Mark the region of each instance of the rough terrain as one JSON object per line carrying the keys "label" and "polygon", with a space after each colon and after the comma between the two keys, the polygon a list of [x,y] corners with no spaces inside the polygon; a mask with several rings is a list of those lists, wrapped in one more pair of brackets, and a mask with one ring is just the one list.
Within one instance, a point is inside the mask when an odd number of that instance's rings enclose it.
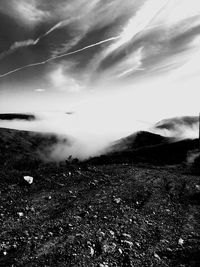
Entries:
{"label": "rough terrain", "polygon": [[[36,162],[29,164],[27,154],[26,161],[20,163],[20,159],[14,163],[7,161],[10,155],[1,165],[0,180],[0,266],[86,266],[97,266],[101,267],[116,266],[200,266],[200,176],[191,174],[187,165],[154,165],[146,163],[130,163],[106,164],[90,162],[81,163],[74,161],[67,161],[60,164]],[[25,174],[33,177],[33,183],[29,184],[24,178]],[[17,152],[16,147],[13,153]]]}
{"label": "rough terrain", "polygon": [[23,181],[23,177],[7,182],[1,179],[1,210],[0,219],[1,223],[0,246],[0,266],[200,266],[200,177],[185,174],[177,167],[157,167],[137,166],[129,164],[90,166],[77,165],[71,164],[71,166],[47,166],[34,172],[34,180],[31,185]]}

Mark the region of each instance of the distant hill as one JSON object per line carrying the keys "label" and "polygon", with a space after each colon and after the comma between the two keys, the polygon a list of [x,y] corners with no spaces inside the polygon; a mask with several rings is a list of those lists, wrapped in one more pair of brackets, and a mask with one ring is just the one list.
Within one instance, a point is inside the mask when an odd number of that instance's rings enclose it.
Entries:
{"label": "distant hill", "polygon": [[[107,150],[102,152],[102,156],[89,159],[90,162],[101,163],[142,162],[147,162],[151,164],[175,164],[184,162],[191,151],[199,148],[199,139],[185,139],[177,141],[178,140],[171,137],[166,137],[151,132],[141,131],[111,143]],[[40,161],[41,151],[42,151],[44,157],[48,157],[50,155],[52,147],[58,144],[62,147],[62,145],[69,145],[73,143],[73,138],[64,136],[57,136],[51,133],[47,134],[17,130],[0,128],[0,167],[10,166],[15,169],[33,168],[36,162]],[[165,120],[157,123],[155,127],[162,129],[176,129],[177,125],[195,125],[198,121],[198,117],[184,117],[182,118],[177,118]],[[14,115],[12,113],[11,119],[15,118],[20,115],[20,114]],[[3,118],[6,118],[6,114],[4,114]],[[23,119],[24,114],[21,113]],[[28,119],[30,117],[24,117]]]}
{"label": "distant hill", "polygon": [[41,152],[44,157],[46,156],[48,157],[53,146],[57,144],[57,143],[65,145],[71,143],[66,137],[62,136],[57,136],[54,134],[48,133],[50,134],[32,132],[17,130],[10,129],[0,128],[0,168],[3,167],[9,166],[9,168],[20,169],[29,169],[35,166],[40,161]]}
{"label": "distant hill", "polygon": [[122,151],[136,149],[149,146],[161,144],[166,143],[171,141],[171,138],[167,138],[160,135],[145,131],[140,131],[138,132],[137,132],[124,138],[122,138],[116,141],[110,146],[109,151]]}
{"label": "distant hill", "polygon": [[24,120],[31,121],[36,119],[36,118],[33,114],[29,114],[15,113],[1,113],[0,116],[0,120]]}
{"label": "distant hill", "polygon": [[142,131],[117,141],[109,147],[105,154],[98,158],[98,157],[90,160],[96,163],[111,163],[134,162],[144,162],[154,164],[176,164],[183,163],[187,158],[189,152],[199,148],[199,139],[186,139],[177,141],[173,138],[167,138],[160,135],[148,132]]}

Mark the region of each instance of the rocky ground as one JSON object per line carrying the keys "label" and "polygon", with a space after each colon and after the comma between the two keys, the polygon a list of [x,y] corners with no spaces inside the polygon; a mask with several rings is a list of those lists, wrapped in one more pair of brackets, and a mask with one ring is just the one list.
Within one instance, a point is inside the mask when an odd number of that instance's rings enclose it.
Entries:
{"label": "rocky ground", "polygon": [[[200,177],[189,174],[188,167],[183,165],[163,166],[154,166],[146,164],[121,163],[117,164],[93,164],[89,163],[82,163],[51,164],[42,164],[30,170],[13,170],[6,166],[0,174],[0,223],[1,227],[0,238],[0,266],[97,266],[101,267],[116,266],[200,266]],[[25,174],[33,177],[33,182],[29,184],[24,178]]]}

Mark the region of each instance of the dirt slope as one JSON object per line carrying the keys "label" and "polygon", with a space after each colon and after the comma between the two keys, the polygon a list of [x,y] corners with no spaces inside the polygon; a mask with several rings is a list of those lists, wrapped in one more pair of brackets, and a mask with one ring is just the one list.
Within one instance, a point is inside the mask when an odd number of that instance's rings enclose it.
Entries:
{"label": "dirt slope", "polygon": [[[59,164],[36,161],[33,151],[37,152],[37,144],[47,142],[38,136],[31,136],[24,132],[6,130],[6,132],[1,131],[0,149],[1,153],[0,178],[0,266],[35,266],[97,266],[101,267],[112,266],[200,266],[200,177],[189,174],[190,169],[185,165],[170,165],[154,166],[146,160],[143,164],[134,163],[123,161],[123,156],[117,165],[109,163],[103,164],[101,158],[82,163],[74,161]],[[24,179],[25,174],[33,177],[33,183],[29,184]],[[47,139],[48,143],[54,141]],[[17,155],[21,156],[16,160]]]}
{"label": "dirt slope", "polygon": [[9,172],[1,180],[1,209],[0,220],[1,224],[0,243],[0,266],[200,266],[200,177],[183,174],[179,167],[153,167],[137,166],[129,164],[107,165],[100,166],[69,164],[65,166],[44,166],[29,174],[35,179],[31,185],[23,181],[23,177],[18,173],[19,177],[15,180],[5,180]]}

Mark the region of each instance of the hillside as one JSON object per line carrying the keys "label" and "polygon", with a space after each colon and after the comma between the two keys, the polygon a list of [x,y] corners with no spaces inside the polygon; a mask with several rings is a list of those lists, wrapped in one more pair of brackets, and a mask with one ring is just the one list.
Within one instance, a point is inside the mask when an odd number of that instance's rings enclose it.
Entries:
{"label": "hillside", "polygon": [[188,154],[193,151],[199,148],[199,139],[186,139],[178,141],[176,139],[164,137],[160,135],[141,131],[143,132],[138,132],[125,138],[118,140],[107,149],[107,154],[103,155],[99,158],[94,158],[90,160],[93,162],[109,163],[138,162],[143,162],[153,164],[180,164],[187,161]]}
{"label": "hillside", "polygon": [[69,138],[66,138],[66,136],[59,136],[52,134],[33,132],[24,131],[9,129],[0,128],[0,168],[6,167],[4,168],[13,168],[18,170],[22,170],[24,169],[29,170],[29,168],[33,168],[38,166],[42,162],[40,158],[48,159],[52,146],[58,143],[65,145],[69,144],[73,141]]}
{"label": "hillside", "polygon": [[164,143],[168,143],[170,142],[170,138],[167,138],[160,135],[149,132],[144,131],[140,131],[121,139],[116,141],[110,146],[109,151],[122,151],[131,150],[144,147],[162,144]]}
{"label": "hillside", "polygon": [[121,151],[135,149],[148,146],[156,145],[169,142],[169,139],[157,134],[154,134],[149,132],[141,131],[142,132],[137,132],[133,134],[121,139],[114,142],[111,146],[110,150],[113,151]]}
{"label": "hillside", "polygon": [[[20,131],[1,129],[0,133],[1,155],[0,186],[0,201],[1,205],[0,222],[1,226],[0,241],[0,266],[75,266],[119,267],[144,266],[199,266],[200,262],[200,177],[189,174],[188,169],[185,165],[154,165],[145,163],[135,163],[123,161],[123,156],[118,164],[107,162],[103,165],[100,158],[96,159],[96,164],[92,159],[86,162],[68,161],[59,164],[37,161],[37,165],[31,165],[27,168],[27,163],[33,159],[33,155],[37,155],[38,146],[54,142],[51,135],[43,136]],[[26,161],[19,159],[16,165],[9,158],[15,159],[16,155],[26,155]],[[33,183],[29,184],[24,179],[24,175],[33,176]],[[150,151],[144,155],[153,155],[150,147],[142,148]]]}

